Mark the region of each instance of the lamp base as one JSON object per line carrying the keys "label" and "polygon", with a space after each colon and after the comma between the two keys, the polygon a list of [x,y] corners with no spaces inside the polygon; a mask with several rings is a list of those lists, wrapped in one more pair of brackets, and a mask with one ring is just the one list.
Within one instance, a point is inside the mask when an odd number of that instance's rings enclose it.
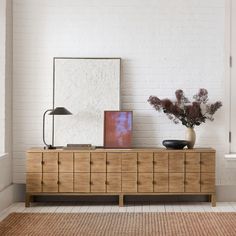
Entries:
{"label": "lamp base", "polygon": [[44,149],[48,150],[49,149],[56,149],[56,147],[51,145],[46,145],[48,146],[44,146]]}
{"label": "lamp base", "polygon": [[60,149],[64,148],[62,147],[64,146],[56,146],[48,145],[43,147],[45,148],[43,149],[47,150]]}

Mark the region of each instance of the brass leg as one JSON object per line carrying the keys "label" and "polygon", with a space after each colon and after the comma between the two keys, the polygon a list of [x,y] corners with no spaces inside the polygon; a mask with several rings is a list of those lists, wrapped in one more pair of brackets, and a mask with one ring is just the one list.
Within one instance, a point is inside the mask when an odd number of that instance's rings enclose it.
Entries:
{"label": "brass leg", "polygon": [[211,197],[211,201],[212,207],[216,207],[216,194],[212,194]]}
{"label": "brass leg", "polygon": [[28,193],[26,193],[25,198],[25,207],[30,207],[30,205],[31,195]]}
{"label": "brass leg", "polygon": [[208,194],[208,202],[211,202],[211,198],[212,199],[210,194],[209,196]]}
{"label": "brass leg", "polygon": [[124,206],[124,197],[121,193],[119,196],[119,206],[122,207]]}

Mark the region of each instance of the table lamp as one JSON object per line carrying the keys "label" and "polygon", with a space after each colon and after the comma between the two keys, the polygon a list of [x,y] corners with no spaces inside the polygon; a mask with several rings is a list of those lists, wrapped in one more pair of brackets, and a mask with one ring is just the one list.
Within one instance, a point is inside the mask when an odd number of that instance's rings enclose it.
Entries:
{"label": "table lamp", "polygon": [[44,112],[43,117],[43,141],[45,145],[45,149],[56,149],[56,148],[53,143],[54,135],[54,129],[53,131],[54,127],[53,128],[54,124],[52,122],[52,128],[53,132],[52,137],[52,144],[47,144],[45,140],[45,117],[48,112],[50,112],[49,115],[71,115],[73,114],[64,107],[57,107],[54,109],[49,109]]}

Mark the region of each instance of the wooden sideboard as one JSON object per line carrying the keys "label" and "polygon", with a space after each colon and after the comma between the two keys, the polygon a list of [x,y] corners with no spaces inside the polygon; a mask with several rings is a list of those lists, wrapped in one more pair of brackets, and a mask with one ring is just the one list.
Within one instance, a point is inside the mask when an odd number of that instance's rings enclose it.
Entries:
{"label": "wooden sideboard", "polygon": [[32,196],[39,195],[119,195],[119,205],[123,206],[124,195],[206,195],[210,196],[212,206],[216,206],[215,183],[215,150],[209,148],[203,149],[193,149],[175,150],[144,148],[141,149],[135,148],[133,149],[106,149],[84,150],[63,150],[59,149],[55,150],[31,149],[27,152],[26,194],[26,207],[30,206]]}

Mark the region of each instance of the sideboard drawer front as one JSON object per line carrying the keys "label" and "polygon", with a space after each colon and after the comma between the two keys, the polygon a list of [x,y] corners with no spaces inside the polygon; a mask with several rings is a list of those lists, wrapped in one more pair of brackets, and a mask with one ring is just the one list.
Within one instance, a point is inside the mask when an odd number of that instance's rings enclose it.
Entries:
{"label": "sideboard drawer front", "polygon": [[215,171],[215,154],[213,153],[201,153],[201,172],[210,172],[214,173]]}
{"label": "sideboard drawer front", "polygon": [[90,173],[74,173],[74,192],[76,192],[89,193],[90,191]]}
{"label": "sideboard drawer front", "polygon": [[58,192],[58,173],[43,173],[43,192]]}
{"label": "sideboard drawer front", "polygon": [[107,192],[121,192],[121,173],[107,173]]}
{"label": "sideboard drawer front", "polygon": [[59,173],[59,192],[73,192],[73,173]]}
{"label": "sideboard drawer front", "polygon": [[137,153],[122,153],[122,172],[137,172]]}
{"label": "sideboard drawer front", "polygon": [[73,153],[69,153],[61,152],[63,153],[59,153],[59,160],[58,165],[59,163],[59,172],[73,172]]}
{"label": "sideboard drawer front", "polygon": [[139,153],[138,154],[138,172],[145,172],[145,173],[149,172],[153,172],[153,153],[151,152],[141,152]]}
{"label": "sideboard drawer front", "polygon": [[74,171],[77,172],[90,172],[90,153],[85,153],[85,152],[83,153],[74,153]]}
{"label": "sideboard drawer front", "polygon": [[169,192],[184,192],[184,173],[169,173]]}
{"label": "sideboard drawer front", "polygon": [[106,172],[106,153],[91,153],[91,172]]}
{"label": "sideboard drawer front", "polygon": [[121,172],[121,153],[107,153],[107,170],[108,174],[110,172]]}
{"label": "sideboard drawer front", "polygon": [[169,190],[168,177],[169,177],[168,173],[154,173],[154,192],[168,192]]}
{"label": "sideboard drawer front", "polygon": [[145,192],[143,193],[153,192],[153,174],[151,173],[139,173],[138,176],[138,192]]}
{"label": "sideboard drawer front", "polygon": [[161,153],[154,153],[154,172],[168,172],[168,153],[164,152],[159,152]]}
{"label": "sideboard drawer front", "polygon": [[26,163],[27,172],[42,172],[42,153],[27,153],[27,165]]}
{"label": "sideboard drawer front", "polygon": [[200,153],[186,153],[186,160],[185,158],[186,164],[186,172],[194,173],[195,172],[200,172]]}
{"label": "sideboard drawer front", "polygon": [[192,193],[190,192],[194,192],[196,193],[200,192],[200,173],[186,173],[185,180],[185,192]]}
{"label": "sideboard drawer front", "polygon": [[26,191],[29,192],[42,192],[42,173],[27,173],[26,180]]}
{"label": "sideboard drawer front", "polygon": [[183,153],[177,153],[173,152],[175,153],[169,153],[169,172],[178,173],[184,172],[184,168],[185,154]]}
{"label": "sideboard drawer front", "polygon": [[128,192],[126,193],[130,192],[134,193],[137,192],[137,174],[135,173],[122,173],[122,192]]}
{"label": "sideboard drawer front", "polygon": [[201,192],[214,193],[215,191],[215,174],[213,173],[201,173]]}
{"label": "sideboard drawer front", "polygon": [[91,173],[91,192],[106,192],[106,173]]}
{"label": "sideboard drawer front", "polygon": [[48,153],[50,152],[47,152],[43,153],[43,172],[58,172],[58,153],[54,152]]}
{"label": "sideboard drawer front", "polygon": [[93,195],[119,195],[119,205],[123,207],[123,201],[126,195],[211,195],[212,207],[215,203],[215,149],[203,148],[176,150],[169,150],[156,148],[112,149],[78,150],[46,150],[33,148],[27,152],[26,187],[26,206],[28,206],[32,195],[53,195],[57,196],[70,195],[82,195],[86,196]]}

